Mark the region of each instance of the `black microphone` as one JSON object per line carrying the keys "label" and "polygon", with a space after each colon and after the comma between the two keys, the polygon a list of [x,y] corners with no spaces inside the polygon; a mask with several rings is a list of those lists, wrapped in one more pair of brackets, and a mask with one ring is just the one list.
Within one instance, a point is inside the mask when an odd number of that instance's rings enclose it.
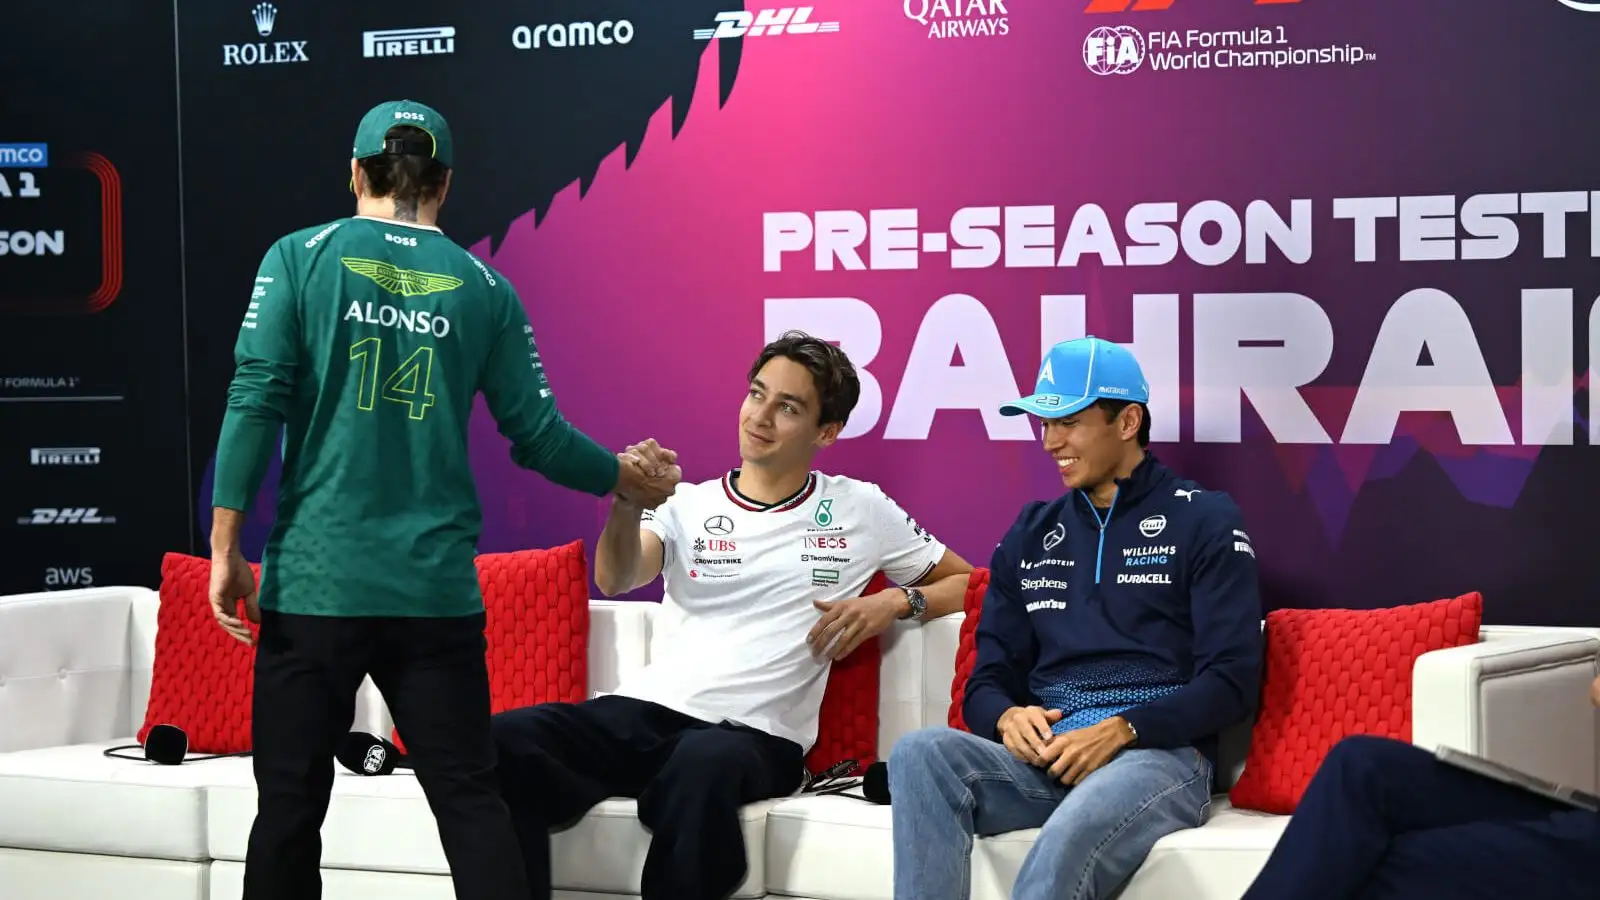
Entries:
{"label": "black microphone", "polygon": [[864,797],[870,802],[881,805],[890,803],[887,762],[879,761],[869,765],[864,774],[862,787]]}
{"label": "black microphone", "polygon": [[340,742],[336,755],[338,762],[349,771],[364,776],[389,775],[397,768],[411,769],[411,765],[395,745],[387,740],[365,732],[348,732]]}
{"label": "black microphone", "polygon": [[[213,759],[250,756],[252,751],[229,753],[188,756],[189,740],[185,731],[177,726],[163,723],[152,726],[145,738],[143,745],[133,744],[109,748],[102,752],[106,757],[138,761],[147,761],[163,765],[178,765],[188,761],[201,761]],[[122,751],[141,750],[141,756],[132,756]]]}

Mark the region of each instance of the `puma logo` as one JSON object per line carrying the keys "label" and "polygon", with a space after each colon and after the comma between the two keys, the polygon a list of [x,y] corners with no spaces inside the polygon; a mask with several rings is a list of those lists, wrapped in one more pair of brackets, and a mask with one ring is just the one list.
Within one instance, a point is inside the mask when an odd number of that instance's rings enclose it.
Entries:
{"label": "puma logo", "polygon": [[1190,490],[1178,489],[1175,492],[1174,496],[1178,497],[1182,497],[1187,500],[1192,502],[1193,495],[1203,492],[1199,489]]}

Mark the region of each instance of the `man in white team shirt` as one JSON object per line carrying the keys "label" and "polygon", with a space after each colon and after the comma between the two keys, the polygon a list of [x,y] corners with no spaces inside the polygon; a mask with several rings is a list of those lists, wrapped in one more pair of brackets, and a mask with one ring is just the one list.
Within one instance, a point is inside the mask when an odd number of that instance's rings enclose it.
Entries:
{"label": "man in white team shirt", "polygon": [[[652,639],[652,662],[608,695],[577,704],[542,704],[495,716],[500,780],[518,829],[533,897],[550,897],[549,829],[570,824],[607,796],[636,797],[640,820],[653,834],[642,877],[643,900],[723,900],[747,873],[738,809],[744,804],[795,793],[804,779],[804,757],[817,738],[819,711],[831,663],[901,618],[932,619],[961,609],[970,565],[925,531],[875,484],[812,471],[814,455],[834,442],[860,396],[857,373],[841,349],[792,331],[765,347],[748,373],[749,389],[739,416],[740,468],[701,484],[680,484],[671,498],[652,512],[621,499],[614,502],[595,555],[596,584],[609,596],[639,588],[664,575],[665,595]],[[628,449],[646,462],[671,462],[652,441]],[[868,582],[880,571],[899,586],[862,597]]]}

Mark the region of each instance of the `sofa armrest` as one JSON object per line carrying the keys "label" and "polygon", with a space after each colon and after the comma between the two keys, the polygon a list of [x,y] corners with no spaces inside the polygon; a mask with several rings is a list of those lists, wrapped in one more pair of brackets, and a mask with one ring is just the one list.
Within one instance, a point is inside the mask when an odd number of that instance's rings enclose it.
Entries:
{"label": "sofa armrest", "polygon": [[0,597],[0,753],[117,739],[131,735],[136,727],[130,718],[131,673],[129,640],[133,603],[149,589],[129,587],[106,587]]}
{"label": "sofa armrest", "polygon": [[598,692],[608,693],[616,689],[622,680],[645,666],[649,660],[652,622],[660,604],[655,602],[627,600],[591,599],[589,604],[590,624],[587,667],[589,696],[594,696]]}
{"label": "sofa armrest", "polygon": [[1545,778],[1593,792],[1600,780],[1600,760],[1597,756],[1596,712],[1589,701],[1589,689],[1600,661],[1600,640],[1576,632],[1549,631],[1493,638],[1475,644],[1426,653],[1417,660],[1413,675],[1413,742],[1430,750],[1444,744]]}

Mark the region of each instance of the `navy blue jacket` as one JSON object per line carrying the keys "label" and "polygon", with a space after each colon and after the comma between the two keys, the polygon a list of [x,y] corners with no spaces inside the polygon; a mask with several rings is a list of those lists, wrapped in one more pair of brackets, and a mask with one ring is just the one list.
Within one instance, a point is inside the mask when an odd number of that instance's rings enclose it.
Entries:
{"label": "navy blue jacket", "polygon": [[1216,736],[1230,726],[1252,719],[1258,706],[1263,650],[1256,555],[1236,504],[1229,496],[1183,481],[1149,454],[1128,479],[1119,480],[1117,496],[1109,510],[1096,510],[1081,491],[1026,505],[993,554],[989,583],[976,632],[976,661],[966,688],[963,713],[971,732],[997,741],[997,718],[1009,707],[1037,705],[1065,711],[1057,733],[1121,714],[1138,732],[1137,747],[1173,749],[1192,745],[1215,762]]}

